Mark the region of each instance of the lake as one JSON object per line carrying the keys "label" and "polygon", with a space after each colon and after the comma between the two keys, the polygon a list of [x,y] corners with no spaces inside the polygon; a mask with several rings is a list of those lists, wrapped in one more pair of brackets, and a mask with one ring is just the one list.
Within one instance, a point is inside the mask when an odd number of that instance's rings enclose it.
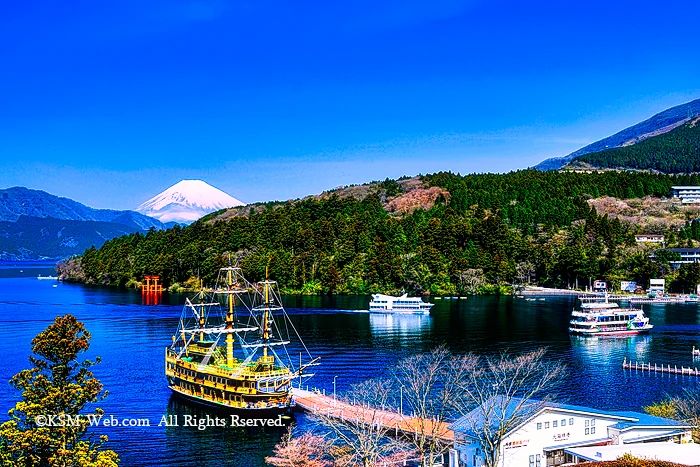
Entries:
{"label": "lake", "polygon": [[[505,350],[518,351],[548,347],[550,356],[568,365],[568,383],[558,396],[562,401],[604,409],[639,410],[643,406],[700,384],[700,378],[636,373],[622,370],[623,359],[692,366],[691,346],[700,347],[700,314],[697,304],[643,306],[655,327],[649,336],[608,339],[570,338],[567,329],[570,311],[576,304],[572,297],[549,297],[544,301],[526,301],[512,297],[470,297],[464,300],[436,300],[430,316],[369,315],[366,311],[370,297],[311,297],[285,296],[285,304],[292,320],[313,355],[322,357],[309,384],[332,392],[334,376],[339,394],[352,384],[381,374],[403,357],[444,344],[453,351],[492,354]],[[51,323],[56,315],[71,313],[84,323],[93,336],[88,358],[99,354],[103,362],[93,370],[110,394],[99,406],[116,418],[147,418],[152,422],[150,427],[100,427],[99,431],[110,436],[109,447],[119,454],[125,466],[215,466],[228,465],[261,466],[285,430],[280,428],[208,428],[156,426],[163,415],[204,415],[208,413],[171,397],[164,375],[164,350],[176,329],[185,296],[165,293],[161,305],[146,305],[137,291],[84,286],[36,279],[37,275],[53,275],[53,269],[47,264],[0,265],[0,356],[0,420],[7,420],[7,412],[19,398],[19,394],[4,383],[22,369],[29,367],[30,340]],[[311,428],[313,423],[303,415],[296,416],[300,429]],[[292,344],[290,354],[299,348]]]}

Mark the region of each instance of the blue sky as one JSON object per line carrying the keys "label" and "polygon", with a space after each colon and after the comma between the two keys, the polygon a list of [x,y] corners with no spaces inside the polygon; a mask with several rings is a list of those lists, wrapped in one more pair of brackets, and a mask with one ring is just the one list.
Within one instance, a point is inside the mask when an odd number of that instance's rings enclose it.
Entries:
{"label": "blue sky", "polygon": [[66,196],[94,207],[130,209],[183,178],[200,178],[246,202],[302,197],[341,185],[442,170],[458,172],[502,172],[531,166],[546,158],[566,154],[670,107],[700,97],[700,70],[695,23],[700,7],[697,2],[558,2],[359,0],[352,2],[315,1],[121,0],[58,2],[30,0],[4,3],[0,23],[0,86],[2,93],[0,120],[0,188],[21,185]]}

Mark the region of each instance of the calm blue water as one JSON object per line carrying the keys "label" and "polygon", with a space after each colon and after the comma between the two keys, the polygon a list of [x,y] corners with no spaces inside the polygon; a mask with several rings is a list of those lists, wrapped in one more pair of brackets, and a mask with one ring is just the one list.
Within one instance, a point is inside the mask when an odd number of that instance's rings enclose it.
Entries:
{"label": "calm blue water", "polygon": [[[568,336],[567,325],[573,299],[559,298],[530,302],[509,297],[471,297],[466,300],[436,301],[430,317],[370,315],[359,310],[367,309],[367,297],[286,297],[286,305],[294,323],[314,355],[322,357],[311,384],[332,391],[332,379],[336,376],[338,393],[347,389],[350,384],[381,374],[400,358],[444,343],[455,352],[495,353],[505,349],[516,351],[548,346],[551,355],[569,366],[569,382],[559,395],[562,400],[601,408],[634,410],[699,383],[700,379],[676,376],[649,376],[621,370],[622,358],[688,366],[692,364],[691,347],[700,345],[700,313],[697,305],[664,305],[645,308],[655,327],[650,336],[592,341]],[[228,465],[261,466],[282,434],[281,429],[188,428],[155,426],[163,414],[207,414],[171,398],[163,373],[164,348],[170,344],[185,296],[165,296],[163,305],[143,305],[140,293],[35,280],[38,274],[52,275],[53,269],[25,264],[17,267],[0,266],[0,391],[0,420],[6,419],[6,411],[13,406],[19,395],[3,382],[28,365],[31,339],[51,322],[56,315],[71,313],[83,321],[93,337],[89,358],[97,354],[104,360],[94,370],[110,394],[99,406],[114,417],[148,418],[154,427],[100,427],[110,438],[109,446],[120,454],[124,466],[211,466]],[[312,425],[302,414],[296,417],[301,429]]]}

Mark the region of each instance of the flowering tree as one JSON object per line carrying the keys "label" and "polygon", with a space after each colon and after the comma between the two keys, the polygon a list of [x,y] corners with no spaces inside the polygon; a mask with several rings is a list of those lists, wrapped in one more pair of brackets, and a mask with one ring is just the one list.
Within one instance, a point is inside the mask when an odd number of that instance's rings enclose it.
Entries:
{"label": "flowering tree", "polygon": [[[11,419],[0,426],[0,460],[3,466],[23,467],[46,466],[116,467],[120,459],[113,451],[101,449],[107,436],[96,438],[87,434],[90,419],[85,415],[100,416],[105,412],[99,409],[90,414],[83,413],[86,404],[102,400],[105,395],[102,384],[92,374],[89,368],[100,361],[78,361],[78,355],[89,348],[90,334],[73,315],[57,316],[51,325],[32,340],[33,355],[28,358],[34,366],[15,375],[9,383],[22,393],[22,398],[9,413]],[[49,416],[55,416],[59,426],[44,426],[43,420],[50,420]]]}

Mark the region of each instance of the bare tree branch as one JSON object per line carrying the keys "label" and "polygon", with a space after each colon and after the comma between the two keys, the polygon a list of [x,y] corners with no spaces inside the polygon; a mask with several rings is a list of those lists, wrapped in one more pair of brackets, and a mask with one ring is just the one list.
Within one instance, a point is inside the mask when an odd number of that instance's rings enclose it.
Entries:
{"label": "bare tree branch", "polygon": [[675,407],[678,417],[683,420],[696,427],[693,431],[693,438],[696,443],[700,442],[700,413],[700,389],[685,389],[682,395],[678,397],[674,397],[672,401]]}
{"label": "bare tree branch", "polygon": [[541,349],[517,355],[511,355],[505,352],[495,357],[482,357],[477,359],[475,370],[469,373],[459,398],[454,398],[455,408],[467,416],[464,420],[469,427],[467,435],[483,451],[487,467],[497,467],[500,457],[502,441],[507,434],[525,421],[552,398],[552,391],[562,381],[565,374],[565,368],[562,364],[545,360],[546,349]]}
{"label": "bare tree branch", "polygon": [[454,418],[454,408],[450,401],[457,397],[469,374],[473,371],[477,359],[470,355],[462,358],[454,357],[443,345],[429,352],[412,356],[400,361],[392,372],[395,383],[403,396],[404,406],[416,420],[418,424],[414,433],[407,435],[418,454],[422,465],[432,466],[440,455],[447,452],[451,443],[445,442],[444,438],[447,431],[448,421]]}
{"label": "bare tree branch", "polygon": [[391,436],[394,415],[392,416],[390,403],[392,392],[391,382],[387,380],[371,380],[352,386],[350,392],[355,403],[351,406],[349,398],[345,397],[337,408],[316,412],[315,416],[326,426],[331,429],[337,443],[347,450],[347,458],[342,461],[349,465],[367,467],[396,465],[412,456],[411,450],[403,443]]}

